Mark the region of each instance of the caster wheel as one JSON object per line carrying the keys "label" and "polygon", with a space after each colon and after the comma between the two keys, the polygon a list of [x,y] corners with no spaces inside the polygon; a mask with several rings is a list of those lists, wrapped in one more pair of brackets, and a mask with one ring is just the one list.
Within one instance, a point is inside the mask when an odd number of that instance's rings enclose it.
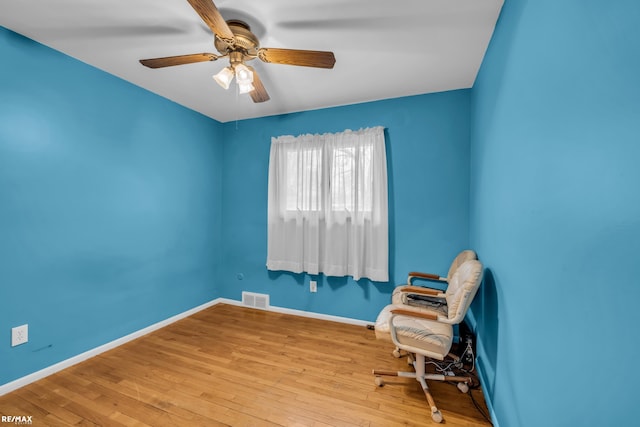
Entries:
{"label": "caster wheel", "polygon": [[437,423],[441,423],[443,420],[442,414],[441,414],[439,410],[435,410],[437,411],[433,411],[431,417],[433,421]]}
{"label": "caster wheel", "polygon": [[380,377],[375,377],[375,379],[374,381],[376,385],[380,387],[384,386],[384,380]]}
{"label": "caster wheel", "polygon": [[400,358],[401,356],[401,354],[399,349],[395,349],[392,353],[395,358]]}
{"label": "caster wheel", "polygon": [[469,387],[466,383],[460,382],[461,383],[457,383],[457,387],[462,393],[466,393],[469,391]]}

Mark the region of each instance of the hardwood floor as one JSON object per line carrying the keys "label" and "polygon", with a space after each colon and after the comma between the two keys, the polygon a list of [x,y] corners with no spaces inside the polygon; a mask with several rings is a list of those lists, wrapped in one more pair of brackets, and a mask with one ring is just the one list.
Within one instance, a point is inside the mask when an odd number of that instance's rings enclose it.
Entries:
{"label": "hardwood floor", "polygon": [[[375,340],[374,332],[363,327],[274,313],[227,305],[217,305],[136,340],[0,397],[0,415],[30,415],[35,426],[315,426],[433,426],[423,393],[415,380],[406,379],[388,380],[385,387],[375,387],[372,368],[409,370],[405,360],[391,357],[392,344]],[[429,386],[448,426],[477,426],[490,425],[473,405],[469,396],[461,393],[453,385],[433,382]],[[481,390],[471,390],[475,399],[487,414]]]}

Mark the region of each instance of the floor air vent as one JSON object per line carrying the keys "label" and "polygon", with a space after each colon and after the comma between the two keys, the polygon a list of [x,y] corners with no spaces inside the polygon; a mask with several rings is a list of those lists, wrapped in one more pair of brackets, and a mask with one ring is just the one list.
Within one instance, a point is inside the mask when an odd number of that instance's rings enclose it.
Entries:
{"label": "floor air vent", "polygon": [[242,301],[243,305],[250,307],[265,309],[269,307],[269,294],[262,294],[242,291]]}

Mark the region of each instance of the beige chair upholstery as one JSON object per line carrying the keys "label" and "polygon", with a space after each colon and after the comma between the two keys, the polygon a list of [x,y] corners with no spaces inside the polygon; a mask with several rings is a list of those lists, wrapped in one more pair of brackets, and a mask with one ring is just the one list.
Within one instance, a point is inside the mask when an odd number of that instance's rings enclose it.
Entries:
{"label": "beige chair upholstery", "polygon": [[407,291],[407,287],[411,287],[416,279],[444,283],[448,284],[459,267],[468,260],[477,260],[477,254],[472,250],[464,250],[455,257],[450,266],[448,272],[447,277],[442,277],[435,274],[418,272],[409,272],[407,279],[407,284],[396,287],[392,295],[392,303],[397,304],[406,304],[411,305],[408,299],[410,295]]}
{"label": "beige chair upholstery", "polygon": [[[464,250],[455,257],[451,264],[446,278],[434,274],[417,272],[408,273],[407,284],[398,286],[394,290],[392,297],[392,304],[401,305],[408,305],[405,308],[422,312],[427,312],[434,313],[440,316],[449,317],[449,312],[448,301],[453,300],[453,296],[457,291],[459,287],[459,279],[455,274],[464,263],[469,260],[477,260],[477,255],[475,251],[471,250]],[[387,306],[379,315],[375,325],[375,331],[377,338],[391,341],[389,329],[390,306]],[[448,284],[446,290],[443,290],[420,286],[419,288],[412,285],[415,279],[430,280]],[[435,304],[423,303],[425,304],[412,303],[411,296],[416,294],[429,295],[439,299],[441,303]],[[397,348],[394,354],[399,358],[400,353]]]}
{"label": "beige chair upholstery", "polygon": [[[403,304],[392,304],[385,307],[380,314],[376,323],[376,336],[381,339],[389,339],[400,349],[415,355],[412,361],[415,372],[397,372],[374,370],[377,385],[384,385],[381,376],[388,375],[415,378],[421,385],[429,403],[434,421],[441,422],[442,418],[429,391],[426,380],[452,381],[457,382],[461,391],[466,392],[471,381],[470,377],[445,376],[441,374],[429,374],[425,372],[426,358],[442,360],[451,355],[450,351],[453,339],[453,325],[462,322],[471,303],[477,292],[482,280],[483,267],[480,261],[471,259],[466,261],[458,267],[450,279],[445,298],[447,303],[441,311],[416,310]],[[386,325],[388,332],[383,331]]]}

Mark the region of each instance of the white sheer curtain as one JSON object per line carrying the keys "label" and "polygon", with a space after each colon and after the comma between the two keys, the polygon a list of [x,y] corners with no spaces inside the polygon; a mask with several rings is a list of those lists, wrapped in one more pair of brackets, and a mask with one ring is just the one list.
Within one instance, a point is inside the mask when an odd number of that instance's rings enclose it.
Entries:
{"label": "white sheer curtain", "polygon": [[383,126],[353,131],[349,130],[333,134],[272,137],[269,169],[267,269],[297,272],[334,276],[352,276],[356,280],[365,277],[375,281],[388,281],[388,207],[386,158]]}

